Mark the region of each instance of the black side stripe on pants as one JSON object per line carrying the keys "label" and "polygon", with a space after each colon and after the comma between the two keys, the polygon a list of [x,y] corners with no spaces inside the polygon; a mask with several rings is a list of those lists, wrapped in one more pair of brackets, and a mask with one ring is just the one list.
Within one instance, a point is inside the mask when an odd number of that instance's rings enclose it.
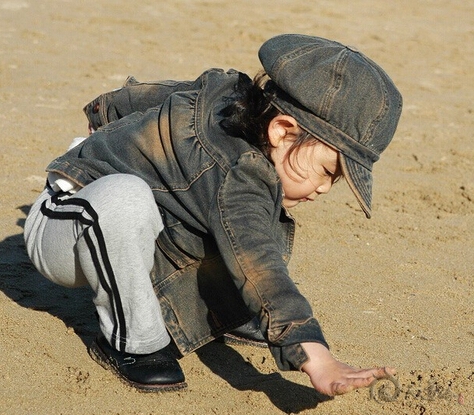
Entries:
{"label": "black side stripe on pants", "polygon": [[[98,215],[86,199],[76,198],[60,199],[65,194],[58,194],[51,197],[51,202],[56,205],[61,206],[69,205],[83,208],[76,212],[57,212],[48,208],[45,200],[41,207],[41,212],[46,216],[53,219],[66,220],[77,220],[85,225],[88,225],[83,234],[88,247],[101,285],[108,294],[112,309],[116,311],[113,314],[114,322],[113,335],[112,340],[119,339],[119,350],[125,352],[127,330],[123,308],[115,276],[109,259],[103,234],[99,224]],[[96,238],[98,247],[97,248],[90,234],[91,229]],[[82,215],[84,211],[89,215],[92,220]],[[102,261],[103,266],[102,268],[100,258]]]}

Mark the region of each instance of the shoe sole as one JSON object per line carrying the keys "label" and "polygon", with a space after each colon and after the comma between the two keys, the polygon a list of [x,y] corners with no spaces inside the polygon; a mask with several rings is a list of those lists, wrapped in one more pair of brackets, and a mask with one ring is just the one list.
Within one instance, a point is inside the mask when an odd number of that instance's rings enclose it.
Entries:
{"label": "shoe sole", "polygon": [[120,380],[126,384],[135,388],[142,392],[165,392],[178,391],[187,388],[187,382],[182,382],[174,384],[142,384],[131,380],[122,375],[114,365],[110,362],[108,357],[94,341],[88,349],[89,354],[94,361],[107,370],[111,370],[114,374],[118,376]]}
{"label": "shoe sole", "polygon": [[246,346],[250,346],[260,348],[268,348],[268,344],[266,342],[254,340],[233,335],[234,334],[227,333],[216,340],[218,340],[225,344],[234,345]]}

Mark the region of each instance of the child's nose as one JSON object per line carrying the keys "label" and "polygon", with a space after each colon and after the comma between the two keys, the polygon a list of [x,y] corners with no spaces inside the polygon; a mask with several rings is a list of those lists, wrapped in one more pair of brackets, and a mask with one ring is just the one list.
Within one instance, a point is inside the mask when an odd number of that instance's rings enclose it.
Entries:
{"label": "child's nose", "polygon": [[334,181],[330,178],[329,178],[315,190],[319,194],[327,194],[330,190],[332,186],[333,182]]}

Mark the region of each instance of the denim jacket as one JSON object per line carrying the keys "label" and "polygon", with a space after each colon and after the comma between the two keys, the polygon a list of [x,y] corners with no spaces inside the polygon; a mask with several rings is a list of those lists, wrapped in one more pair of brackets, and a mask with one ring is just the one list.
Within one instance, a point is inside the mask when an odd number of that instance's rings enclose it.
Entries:
{"label": "denim jacket", "polygon": [[287,265],[291,253],[294,236],[294,221],[282,206],[282,187],[274,167],[261,152],[240,138],[228,136],[220,126],[221,110],[227,105],[239,76],[239,72],[211,69],[192,82],[165,82],[139,83],[131,76],[122,88],[99,96],[84,109],[92,127],[97,130],[81,144],[49,164],[47,171],[60,173],[81,186],[107,174],[124,173],[137,175],[149,184],[161,213],[165,228],[158,238],[152,279],[168,330],[181,353],[186,354],[257,316],[263,333],[279,368],[283,370],[298,370],[307,359],[300,342],[319,342],[327,346],[320,327],[307,300],[302,296],[289,276]]}

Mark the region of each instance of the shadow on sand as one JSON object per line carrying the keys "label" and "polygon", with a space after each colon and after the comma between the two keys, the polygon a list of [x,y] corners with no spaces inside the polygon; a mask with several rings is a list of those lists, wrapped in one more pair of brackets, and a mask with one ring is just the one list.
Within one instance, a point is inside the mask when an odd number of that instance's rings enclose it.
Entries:
{"label": "shadow on sand", "polygon": [[[92,290],[88,287],[70,289],[54,284],[39,274],[27,256],[24,243],[23,234],[17,234],[0,241],[0,289],[7,296],[20,305],[27,308],[46,312],[62,320],[67,327],[72,327],[85,344],[89,344],[97,332],[98,325],[92,300]],[[27,216],[30,207],[25,205],[18,208]],[[18,219],[18,225],[23,227],[25,219]]]}

